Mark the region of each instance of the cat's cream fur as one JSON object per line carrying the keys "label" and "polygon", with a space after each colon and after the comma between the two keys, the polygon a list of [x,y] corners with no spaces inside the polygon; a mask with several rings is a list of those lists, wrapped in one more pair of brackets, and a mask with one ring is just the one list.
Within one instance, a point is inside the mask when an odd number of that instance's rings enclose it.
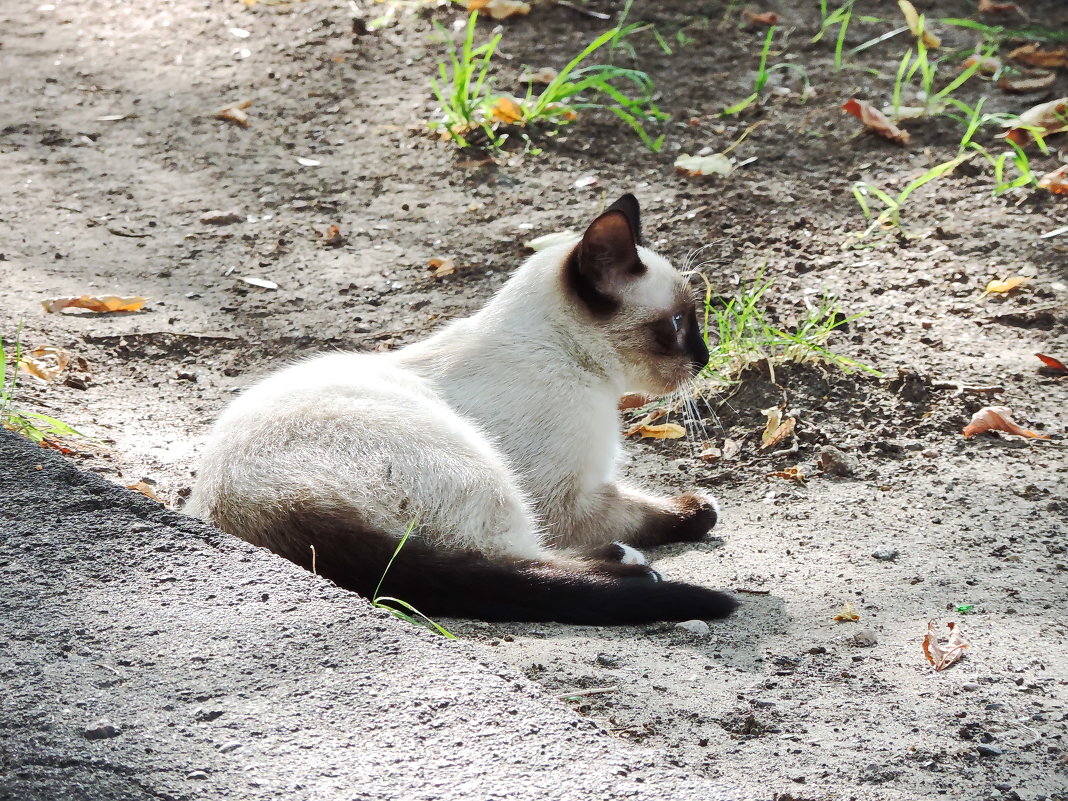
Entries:
{"label": "cat's cream fur", "polygon": [[[617,542],[641,545],[701,537],[716,517],[709,497],[656,498],[617,481],[621,441],[618,401],[627,390],[662,395],[693,376],[693,354],[651,357],[649,325],[693,311],[687,282],[667,261],[642,246],[619,244],[627,215],[610,211],[594,236],[546,250],[529,259],[479,313],[450,324],[426,340],[386,354],[332,353],[287,367],[252,386],[223,412],[212,432],[187,512],[213,521],[225,530],[304,562],[288,550],[302,509],[328,525],[336,541],[338,524],[352,528],[351,548],[359,551],[361,531],[399,535],[416,519],[415,539],[438,552],[466,552],[515,563],[553,564],[579,573],[592,566],[560,557]],[[592,263],[594,286],[579,288],[611,299],[613,312],[594,312],[572,291]],[[621,273],[612,266],[636,253],[639,264]],[[637,581],[642,567],[617,581]],[[586,267],[568,261],[582,252]],[[671,526],[688,531],[672,538]],[[636,227],[636,203],[629,224]]]}

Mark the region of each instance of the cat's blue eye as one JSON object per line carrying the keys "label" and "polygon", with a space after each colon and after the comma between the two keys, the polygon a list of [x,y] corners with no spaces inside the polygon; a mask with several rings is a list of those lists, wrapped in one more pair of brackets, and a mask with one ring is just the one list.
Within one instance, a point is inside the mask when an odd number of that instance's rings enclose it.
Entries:
{"label": "cat's blue eye", "polygon": [[678,331],[680,327],[683,315],[678,314],[671,317],[671,322],[675,331]]}

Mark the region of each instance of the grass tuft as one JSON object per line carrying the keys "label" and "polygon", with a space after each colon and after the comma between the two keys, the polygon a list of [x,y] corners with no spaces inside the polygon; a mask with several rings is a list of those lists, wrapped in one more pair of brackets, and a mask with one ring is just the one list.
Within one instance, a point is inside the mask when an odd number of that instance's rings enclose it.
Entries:
{"label": "grass tuft", "polygon": [[413,625],[422,626],[438,633],[448,639],[456,639],[455,635],[433,620],[422,613],[408,602],[394,597],[379,595],[381,587],[394,561],[406,543],[417,523],[417,519],[413,519],[400,540],[375,588],[371,601],[372,607],[385,610],[392,615]]}
{"label": "grass tuft", "polygon": [[476,13],[469,16],[464,38],[459,47],[449,41],[447,62],[438,62],[438,77],[430,81],[439,105],[440,118],[429,122],[430,130],[444,130],[448,138],[462,147],[484,145],[491,150],[499,150],[508,139],[510,130],[518,131],[531,148],[527,130],[541,128],[552,134],[571,122],[584,110],[606,110],[613,113],[634,130],[649,149],[658,153],[665,136],[652,137],[645,127],[646,123],[668,119],[653,103],[654,84],[646,73],[609,64],[584,65],[594,53],[606,45],[617,47],[626,36],[640,29],[637,25],[613,28],[600,35],[567,64],[540,93],[535,94],[531,83],[524,98],[493,92],[490,68],[501,34],[478,46],[474,44]]}
{"label": "grass tuft", "polygon": [[706,289],[703,301],[703,325],[705,341],[710,353],[709,364],[702,375],[718,383],[733,384],[748,366],[761,361],[830,364],[848,373],[859,371],[881,376],[878,370],[830,349],[828,342],[835,332],[867,314],[844,315],[835,297],[826,294],[815,304],[807,303],[795,326],[789,330],[772,323],[765,309],[764,296],[774,283],[774,279],[765,279],[762,273],[751,281],[742,283],[735,295],[725,296],[714,293],[706,278]]}
{"label": "grass tuft", "polygon": [[67,436],[84,436],[68,424],[58,419],[39,413],[22,410],[17,406],[15,397],[22,358],[21,324],[14,339],[14,353],[9,355],[5,350],[3,338],[0,336],[0,427],[23,435],[39,445],[50,445],[52,438]]}

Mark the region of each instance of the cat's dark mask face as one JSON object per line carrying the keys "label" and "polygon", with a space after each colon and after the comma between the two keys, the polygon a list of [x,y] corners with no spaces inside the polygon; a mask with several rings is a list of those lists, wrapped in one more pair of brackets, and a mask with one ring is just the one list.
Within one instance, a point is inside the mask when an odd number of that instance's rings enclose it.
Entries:
{"label": "cat's dark mask face", "polygon": [[628,193],[611,206],[591,224],[565,264],[564,281],[569,295],[580,311],[604,332],[624,363],[629,390],[658,394],[669,393],[696,375],[707,364],[709,355],[696,312],[693,294],[685,278],[665,260],[641,245],[638,202]]}

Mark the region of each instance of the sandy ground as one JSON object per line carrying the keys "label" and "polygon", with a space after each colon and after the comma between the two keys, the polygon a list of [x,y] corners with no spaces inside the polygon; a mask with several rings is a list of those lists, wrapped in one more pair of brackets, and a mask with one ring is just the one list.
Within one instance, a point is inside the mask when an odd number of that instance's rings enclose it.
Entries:
{"label": "sandy ground", "polygon": [[[762,32],[721,25],[722,4],[636,3],[631,18],[651,22],[678,48],[669,57],[648,34],[634,39],[638,65],[654,78],[668,121],[664,151],[653,155],[610,115],[586,115],[534,157],[466,155],[425,135],[421,124],[434,110],[427,82],[442,51],[430,21],[451,25],[455,10],[399,15],[397,24],[364,35],[349,4],[142,3],[80,0],[0,9],[0,329],[9,340],[21,320],[24,344],[64,347],[82,360],[65,383],[25,384],[24,406],[65,418],[107,447],[80,446],[70,458],[124,486],[145,479],[174,507],[189,489],[201,434],[232,393],[281,362],[326,348],[383,349],[409,342],[480,305],[527,254],[532,236],[584,225],[607,198],[632,190],[641,199],[649,243],[677,262],[702,245],[708,278],[725,293],[762,270],[776,282],[766,297],[771,315],[790,326],[807,300],[832,291],[847,314],[868,313],[831,341],[831,348],[883,371],[882,379],[821,366],[754,367],[736,391],[710,396],[705,432],[677,442],[634,443],[628,473],[668,492],[700,485],[719,494],[726,517],[712,542],[654,553],[657,568],[673,578],[744,590],[741,613],[699,638],[671,628],[611,630],[447,622],[491,658],[512,664],[552,693],[609,688],[571,703],[621,738],[665,749],[676,765],[770,799],[1068,798],[1065,604],[1068,599],[1064,439],[1068,384],[1038,372],[1034,352],[1068,356],[1068,234],[1043,237],[1068,223],[1065,199],[1039,193],[991,194],[991,172],[976,161],[916,193],[902,216],[908,233],[856,240],[866,225],[849,190],[856,179],[895,189],[955,153],[960,131],[945,117],[913,123],[909,148],[864,135],[838,108],[844,97],[885,97],[905,43],[892,39],[851,59],[861,69],[833,70],[829,43],[810,44],[818,12],[777,3],[790,37],[777,59],[806,66],[817,94],[806,102],[774,91],[744,119],[722,121],[716,112],[750,93]],[[505,24],[500,81],[509,86],[524,65],[559,65],[609,24],[557,6]],[[726,181],[697,183],[672,172],[677,153],[724,149],[760,121],[732,155],[755,159]],[[1048,442],[986,435],[965,442],[959,432],[974,410],[994,402],[1012,407],[1020,423],[1052,435]],[[930,671],[919,646],[928,621],[961,623],[971,646],[962,662],[941,674]],[[152,299],[141,313],[45,315],[41,300],[85,293],[143,295]],[[770,458],[758,448],[764,408],[778,403],[798,416],[798,452]],[[987,93],[990,111],[1016,110],[1068,93],[1064,72],[1046,93],[1013,98],[980,84],[959,93],[969,103]],[[815,457],[829,443],[859,460],[850,479],[821,474]],[[893,21],[854,25],[846,44],[853,47],[896,24],[896,4],[871,2],[866,9]],[[1068,27],[1063,4],[1032,2],[1031,17],[1054,31]],[[706,463],[696,458],[703,441],[742,443],[735,458]],[[1006,297],[981,297],[989,279],[1029,275],[1027,286]],[[248,129],[214,119],[218,107],[250,99]],[[1033,163],[1043,173],[1066,161],[1063,137]],[[434,256],[455,258],[457,273],[434,281],[424,267]],[[235,211],[239,221],[225,226],[200,222],[212,210]],[[972,3],[946,2],[936,15],[973,16]],[[788,466],[804,470],[805,485],[767,476]],[[973,36],[945,26],[947,45],[970,48]],[[861,614],[854,624],[832,620],[846,600]],[[273,280],[277,291],[249,285],[241,278]],[[325,236],[334,224],[345,240],[333,247]],[[368,20],[384,7],[355,4]],[[574,186],[588,174],[599,178],[593,189]]]}

